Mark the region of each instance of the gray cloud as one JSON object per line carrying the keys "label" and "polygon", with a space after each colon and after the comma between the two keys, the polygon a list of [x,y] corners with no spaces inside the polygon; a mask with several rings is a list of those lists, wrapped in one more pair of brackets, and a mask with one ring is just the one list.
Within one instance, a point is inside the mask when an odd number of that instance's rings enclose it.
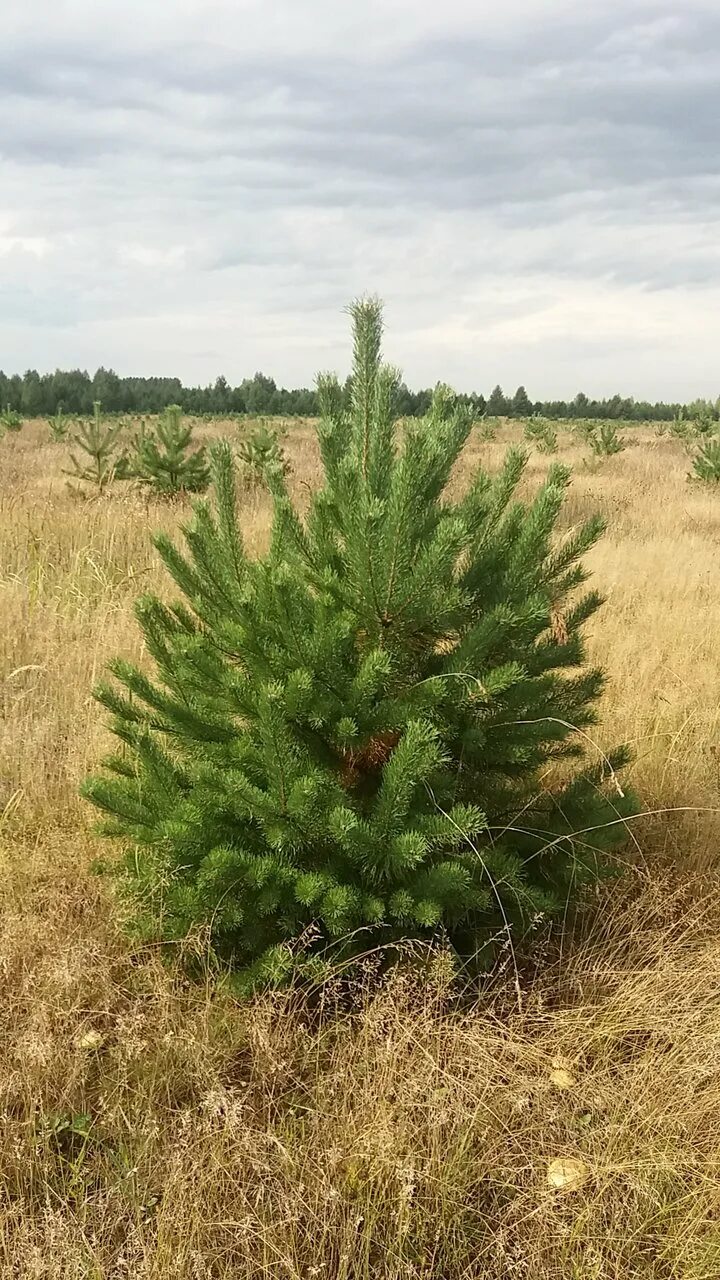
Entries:
{"label": "gray cloud", "polygon": [[356,292],[374,288],[387,297],[391,352],[415,383],[451,376],[463,387],[524,380],[539,394],[624,387],[639,394],[676,395],[715,390],[712,363],[717,334],[704,318],[720,301],[720,249],[716,248],[720,178],[714,145],[720,98],[720,14],[700,0],[688,0],[682,11],[647,0],[577,4],[512,0],[491,20],[467,0],[432,7],[428,0],[357,0],[343,8],[318,0],[265,7],[189,0],[170,17],[160,0],[94,8],[88,0],[71,0],[60,19],[48,0],[31,0],[35,23],[14,14],[0,18],[0,334],[4,366],[111,363],[124,372],[176,372],[185,378],[238,377],[260,365],[285,380],[309,380],[316,365],[345,364],[342,305]]}

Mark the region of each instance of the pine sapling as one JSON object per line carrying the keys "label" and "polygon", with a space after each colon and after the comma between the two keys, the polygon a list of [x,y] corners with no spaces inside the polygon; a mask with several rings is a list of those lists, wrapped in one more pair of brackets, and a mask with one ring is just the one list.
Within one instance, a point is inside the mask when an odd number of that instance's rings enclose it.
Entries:
{"label": "pine sapling", "polygon": [[287,475],[289,466],[280,442],[278,433],[269,429],[265,422],[261,422],[246,440],[241,441],[238,447],[238,454],[253,484],[268,479],[274,471]]}
{"label": "pine sapling", "polygon": [[587,577],[580,560],[603,530],[597,517],[562,535],[557,528],[570,473],[554,463],[533,498],[517,496],[527,457],[511,449],[497,474],[476,469],[464,496],[453,500],[446,488],[472,427],[472,417],[447,388],[437,387],[426,419],[412,423],[399,441],[393,409],[401,375],[381,362],[382,308],[373,298],[355,304],[352,390],[346,407],[340,381],[326,374],[317,381],[322,416],[318,431],[323,481],[304,516],[295,508],[280,467],[267,472],[274,508],[271,545],[261,558],[248,553],[238,521],[233,453],[225,442],[211,452],[215,499],[198,501],[181,548],[163,534],[154,542],[182,598],[170,605],[152,595],[139,601],[137,614],[155,672],[116,660],[113,680],[96,690],[121,746],[84,790],[106,817],[105,832],[123,840],[127,854],[117,869],[147,936],[181,939],[202,929],[220,963],[236,969],[241,989],[284,980],[300,967],[382,946],[389,959],[402,938],[449,940],[460,956],[482,963],[497,943],[520,942],[542,919],[564,915],[570,901],[601,872],[635,804],[617,781],[624,751],[585,758],[604,677],[586,664],[583,629],[602,601],[597,593],[580,591]]}
{"label": "pine sapling", "polygon": [[710,405],[702,405],[697,411],[695,415],[694,423],[697,434],[703,436],[710,436],[718,430],[718,421],[713,409]]}
{"label": "pine sapling", "polygon": [[496,439],[499,422],[498,417],[483,414],[478,423],[478,432],[480,440],[484,442],[491,442]]}
{"label": "pine sapling", "polygon": [[683,445],[687,453],[692,454],[697,440],[698,435],[694,421],[686,417],[684,410],[681,407],[669,425],[669,434]]}
{"label": "pine sapling", "polygon": [[618,435],[617,426],[614,422],[604,421],[594,430],[589,439],[590,448],[596,457],[608,457],[623,451],[626,447],[626,440]]}
{"label": "pine sapling", "polygon": [[149,432],[144,421],[136,438],[134,455],[125,469],[125,474],[131,474],[163,496],[174,496],[184,492],[195,493],[205,491],[209,482],[209,472],[204,445],[193,449],[192,423],[183,420],[182,408],[176,404],[167,407],[158,423],[156,433]]}
{"label": "pine sapling", "polygon": [[546,454],[553,454],[557,452],[558,444],[557,432],[549,421],[538,414],[533,414],[526,422],[524,429],[524,437],[529,442],[535,444],[539,452]]}
{"label": "pine sapling", "polygon": [[63,443],[66,439],[69,433],[70,427],[70,418],[63,413],[62,405],[59,405],[55,414],[48,419],[48,425],[52,442],[57,443]]}
{"label": "pine sapling", "polygon": [[0,415],[0,427],[4,431],[19,432],[23,424],[23,418],[17,411],[7,405]]}
{"label": "pine sapling", "polygon": [[80,459],[71,451],[70,460],[73,469],[64,473],[75,479],[94,484],[101,494],[115,476],[117,462],[116,451],[122,429],[122,423],[106,423],[103,418],[100,401],[95,401],[93,407],[93,417],[78,424],[78,430],[70,437],[72,445],[86,456]]}
{"label": "pine sapling", "polygon": [[693,469],[688,478],[701,481],[708,484],[718,484],[720,480],[720,437],[713,436],[701,442],[693,459]]}

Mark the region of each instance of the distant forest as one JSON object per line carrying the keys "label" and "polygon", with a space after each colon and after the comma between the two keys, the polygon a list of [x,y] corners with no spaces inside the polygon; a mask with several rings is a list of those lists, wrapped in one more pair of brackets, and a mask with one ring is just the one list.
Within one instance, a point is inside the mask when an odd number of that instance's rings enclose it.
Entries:
{"label": "distant forest", "polygon": [[[222,375],[207,386],[185,387],[178,378],[144,377],[120,377],[111,369],[99,368],[92,377],[85,371],[75,370],[41,374],[31,369],[23,375],[7,375],[0,371],[0,408],[10,407],[27,417],[48,416],[61,412],[82,415],[91,413],[94,401],[100,401],[106,413],[157,413],[170,404],[180,404],[188,415],[252,414],[313,416],[318,408],[314,389],[289,389],[278,387],[274,379],[259,372],[233,388]],[[652,403],[616,395],[597,401],[580,392],[572,400],[532,401],[523,385],[509,396],[497,385],[487,398],[482,394],[459,395],[458,400],[471,405],[479,415],[524,417],[536,412],[552,419],[577,418],[669,421],[682,409],[692,411],[692,406],[660,402]],[[432,393],[430,389],[414,391],[401,384],[396,411],[401,416],[421,416],[427,411]]]}

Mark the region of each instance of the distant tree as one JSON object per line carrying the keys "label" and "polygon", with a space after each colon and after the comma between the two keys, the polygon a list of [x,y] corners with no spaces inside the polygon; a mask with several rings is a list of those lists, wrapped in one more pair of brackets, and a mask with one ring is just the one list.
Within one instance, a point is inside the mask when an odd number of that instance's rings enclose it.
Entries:
{"label": "distant tree", "polygon": [[517,389],[513,397],[511,404],[511,411],[513,416],[518,417],[528,417],[532,411],[532,405],[524,386],[520,385]]}
{"label": "distant tree", "polygon": [[28,370],[23,376],[20,404],[19,409],[24,416],[31,417],[43,414],[45,407],[42,384],[39,374],[34,370]]}
{"label": "distant tree", "polygon": [[92,382],[87,372],[79,370],[64,371],[56,370],[49,380],[48,405],[48,413],[56,414],[60,408],[72,414],[88,414],[92,411],[93,395]]}
{"label": "distant tree", "polygon": [[493,390],[487,402],[487,412],[488,416],[506,416],[510,409],[509,403],[503,392],[502,387],[498,384]]}
{"label": "distant tree", "polygon": [[221,375],[217,377],[213,389],[213,408],[215,412],[221,415],[226,413],[231,410],[232,402],[232,392],[225,377]]}
{"label": "distant tree", "polygon": [[275,380],[257,371],[252,379],[246,379],[241,385],[246,405],[246,411],[251,414],[266,414],[272,411],[272,404],[277,388]]}
{"label": "distant tree", "polygon": [[112,370],[99,367],[92,380],[92,394],[93,402],[99,401],[103,406],[106,413],[114,413],[123,411],[125,407],[123,400],[120,377]]}

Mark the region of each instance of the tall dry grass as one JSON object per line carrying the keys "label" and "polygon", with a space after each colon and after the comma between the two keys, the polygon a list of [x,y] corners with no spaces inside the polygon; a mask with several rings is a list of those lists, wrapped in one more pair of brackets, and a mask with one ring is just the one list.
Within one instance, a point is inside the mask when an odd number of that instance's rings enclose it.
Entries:
{"label": "tall dry grass", "polygon": [[[107,744],[89,689],[111,654],[141,657],[131,606],[140,591],[168,589],[148,543],[151,529],[175,526],[188,512],[115,490],[95,501],[75,498],[63,482],[64,448],[47,443],[42,423],[0,443],[0,973],[0,1276],[49,1280],[261,1277],[524,1278],[710,1280],[720,1274],[720,894],[713,869],[720,827],[716,636],[720,619],[720,499],[685,483],[685,456],[675,443],[638,430],[627,451],[589,471],[567,435],[560,455],[576,467],[567,521],[601,509],[611,530],[590,556],[596,583],[609,598],[591,633],[592,650],[610,672],[597,748],[629,738],[636,752],[631,778],[653,816],[639,820],[633,873],[600,907],[593,927],[510,998],[500,981],[472,1006],[453,1006],[442,971],[420,992],[401,974],[384,988],[359,990],[354,1011],[312,1018],[290,994],[239,1007],[218,987],[190,986],[154,952],[132,953],[107,886],[87,871],[96,850],[76,785]],[[287,442],[300,502],[318,477],[311,429],[293,428]],[[267,535],[267,504],[257,495],[248,498],[243,520],[250,545],[261,547]],[[507,427],[498,443],[470,445],[454,483],[461,485],[476,455],[495,465],[516,429]],[[548,464],[536,456],[526,482],[532,487]]]}

